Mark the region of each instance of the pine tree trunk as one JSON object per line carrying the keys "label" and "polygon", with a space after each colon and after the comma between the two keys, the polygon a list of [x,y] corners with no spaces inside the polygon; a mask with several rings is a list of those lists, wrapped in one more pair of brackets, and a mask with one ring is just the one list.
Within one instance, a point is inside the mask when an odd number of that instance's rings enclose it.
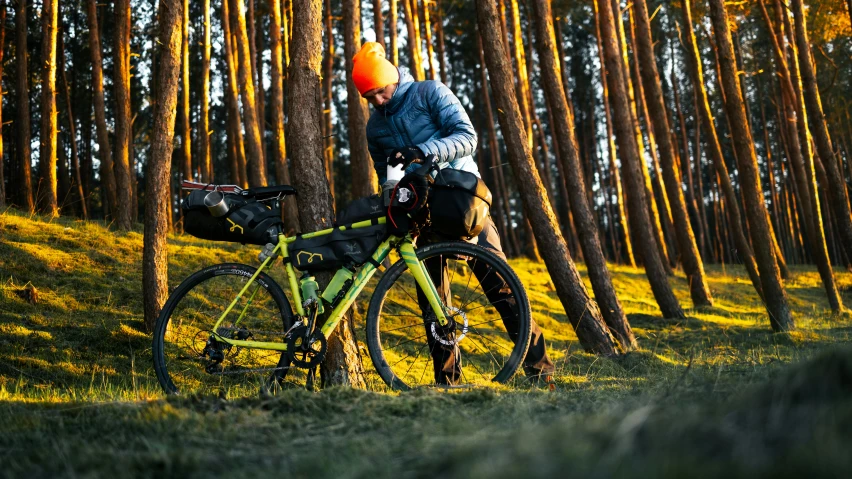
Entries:
{"label": "pine tree trunk", "polygon": [[[292,59],[288,69],[289,143],[294,170],[300,173],[294,177],[300,216],[301,231],[308,232],[332,226],[334,216],[331,195],[322,165],[321,108],[322,10],[321,0],[293,0],[293,18],[298,18],[299,22],[294,22],[292,42]],[[349,320],[344,318],[328,342],[328,351],[321,367],[323,385],[347,384],[356,387],[364,387],[363,369],[354,339],[354,333]],[[318,276],[321,286],[330,279],[329,273]]]}
{"label": "pine tree trunk", "polygon": [[[2,133],[2,103],[0,100],[0,209],[5,209],[7,205],[6,200],[5,178],[4,173],[6,162],[4,152],[4,145]],[[5,34],[6,16],[6,0],[0,0],[0,24],[5,27],[0,29],[0,80],[2,80],[4,69]],[[0,81],[0,98],[4,95],[2,81]]]}
{"label": "pine tree trunk", "polygon": [[599,56],[601,86],[603,93],[603,106],[606,124],[607,148],[610,174],[615,191],[618,214],[618,224],[620,229],[619,243],[624,253],[619,256],[619,261],[625,261],[628,266],[636,267],[636,261],[634,256],[632,240],[629,229],[629,225],[626,213],[624,197],[621,177],[616,162],[616,147],[614,137],[608,83],[600,32],[600,17],[598,13],[597,1],[593,2],[595,15],[596,38]]}
{"label": "pine tree trunk", "polygon": [[256,91],[251,64],[252,55],[249,48],[250,44],[243,0],[231,0],[232,13],[234,20],[235,45],[237,50],[237,63],[245,131],[245,142],[246,164],[249,185],[254,187],[267,186],[265,162],[263,154],[261,127],[258,115]]}
{"label": "pine tree trunk", "polygon": [[837,221],[837,226],[841,235],[847,257],[852,258],[852,218],[846,194],[846,186],[843,180],[843,176],[838,170],[834,156],[834,152],[823,112],[816,76],[806,29],[806,23],[801,0],[790,0],[795,20],[795,31],[804,100],[813,130],[815,142],[820,159],[827,173],[828,189],[831,199],[831,205],[835,212],[834,217]]}
{"label": "pine tree trunk", "polygon": [[210,0],[203,0],[203,19],[202,58],[200,112],[200,124],[198,128],[197,138],[199,142],[198,150],[201,167],[201,181],[207,183],[213,182],[214,175],[213,171],[212,156],[210,145],[210,136],[211,132],[209,120],[210,70],[211,52],[212,48],[211,39],[211,25]]}
{"label": "pine tree trunk", "polygon": [[[688,137],[688,133],[684,116],[681,107],[679,91],[676,78],[674,74],[674,68],[672,68],[671,77],[676,112],[681,131],[680,137],[682,150],[681,163],[681,174],[686,173],[687,195],[685,199],[687,207],[692,210],[692,215],[695,220],[690,222],[698,238],[698,244],[700,248],[702,258],[706,261],[708,257],[706,246],[706,225],[702,223],[702,219],[696,198],[695,189],[695,184]],[[697,176],[701,176],[700,161],[700,156],[696,155],[696,166]],[[695,126],[698,131],[698,123],[696,122]],[[703,193],[701,199],[703,206]]]}
{"label": "pine tree trunk", "polygon": [[639,249],[652,290],[662,313],[665,318],[685,318],[683,311],[668,282],[666,269],[663,263],[665,258],[661,256],[658,243],[655,238],[647,206],[649,200],[646,196],[646,184],[644,178],[648,172],[641,157],[629,100],[626,75],[623,58],[620,53],[616,31],[616,21],[613,16],[612,6],[608,0],[598,2],[598,11],[605,64],[607,68],[611,104],[613,111],[615,131],[623,164],[630,213],[629,218],[636,242]]}
{"label": "pine tree trunk", "polygon": [[[265,176],[265,181],[270,181],[266,175],[267,168],[266,161],[268,157],[267,146],[265,139],[266,121],[266,107],[265,109],[266,96],[265,87],[263,82],[264,74],[264,66],[263,57],[265,37],[261,35],[258,41],[256,34],[257,27],[262,21],[262,15],[254,15],[246,21],[250,23],[250,32],[251,43],[255,49],[252,54],[252,66],[254,74],[256,89],[256,101],[258,121],[260,133],[262,158],[264,158],[264,163],[263,168]],[[254,4],[256,0],[250,0],[249,3]]]}
{"label": "pine tree trunk", "polygon": [[[290,172],[287,163],[287,155],[284,121],[284,92],[283,87],[284,67],[283,63],[281,0],[269,0],[269,7],[271,14],[270,36],[271,44],[271,63],[272,125],[274,145],[273,149],[276,179],[278,185],[287,185],[291,184]],[[286,232],[291,233],[298,231],[298,210],[295,198],[288,196],[282,202],[282,213]]]}
{"label": "pine tree trunk", "polygon": [[437,41],[437,46],[438,64],[440,71],[440,81],[449,87],[446,56],[446,50],[443,25],[443,17],[444,17],[441,5],[438,3],[435,11],[436,17],[434,21],[436,29]]}
{"label": "pine tree trunk", "polygon": [[231,180],[244,188],[248,186],[245,157],[245,145],[242,130],[241,118],[239,110],[239,92],[237,76],[235,37],[231,30],[231,15],[230,10],[232,0],[223,0],[222,5],[222,16],[221,23],[224,35],[227,82],[225,96],[225,100],[228,116],[229,129],[228,135],[233,138],[237,175]]}
{"label": "pine tree trunk", "polygon": [[183,0],[182,34],[181,73],[181,92],[180,109],[181,113],[180,117],[181,121],[181,148],[180,155],[182,179],[190,181],[194,180],[192,168],[191,148],[190,99],[190,71],[189,64],[190,60],[189,51],[189,4],[190,0]]}
{"label": "pine tree trunk", "polygon": [[57,129],[56,88],[56,52],[58,5],[58,0],[44,0],[41,19],[42,27],[41,78],[41,121],[39,139],[40,148],[39,167],[40,174],[39,195],[40,210],[51,218],[59,215],[57,196]]}
{"label": "pine tree trunk", "polygon": [[374,20],[373,24],[377,42],[386,50],[386,46],[384,30],[384,21],[382,7],[382,0],[372,0]]}
{"label": "pine tree trunk", "polygon": [[634,46],[638,54],[637,62],[639,66],[650,115],[650,125],[657,140],[658,150],[673,217],[673,224],[678,241],[678,249],[687,278],[693,303],[697,307],[712,306],[712,299],[705,277],[703,264],[689,220],[676,163],[675,156],[659,74],[657,70],[649,17],[645,0],[634,0],[636,40]]}
{"label": "pine tree trunk", "polygon": [[542,79],[547,100],[553,112],[554,137],[559,139],[557,143],[565,174],[563,178],[567,183],[573,217],[595,296],[607,325],[625,351],[637,348],[636,339],[615,292],[597,232],[597,226],[585,196],[587,186],[583,178],[576,140],[572,127],[574,123],[562,83],[559,63],[556,60],[554,33],[549,0],[533,0],[532,4],[535,17],[535,28]]}
{"label": "pine tree trunk", "polygon": [[325,172],[332,197],[333,199],[335,195],[334,160],[335,155],[334,146],[333,124],[331,114],[333,102],[333,94],[332,81],[334,77],[333,72],[333,67],[335,55],[335,43],[332,26],[332,7],[331,0],[325,0],[324,21],[326,43],[326,47],[323,68],[323,96],[325,104],[323,115],[324,157]]}
{"label": "pine tree trunk", "polygon": [[402,0],[403,4],[405,21],[408,34],[407,41],[409,52],[410,69],[415,81],[421,81],[425,80],[425,76],[421,54],[421,45],[419,29],[419,22],[416,12],[416,0]]}
{"label": "pine tree trunk", "polygon": [[366,125],[368,116],[367,103],[361,96],[352,79],[353,58],[361,47],[361,36],[360,25],[361,21],[360,0],[343,0],[344,44],[344,53],[346,61],[348,123],[351,176],[352,198],[359,198],[368,196],[376,192],[378,179],[368,150],[366,134]]}
{"label": "pine tree trunk", "polygon": [[744,104],[740,88],[726,9],[722,0],[710,0],[710,15],[714,30],[718,49],[722,83],[726,92],[725,108],[731,124],[731,132],[734,146],[737,151],[739,170],[739,176],[746,205],[750,233],[760,274],[766,306],[769,313],[771,326],[776,332],[793,330],[795,326],[776,260],[758,173],[758,167],[752,136],[746,120]]}
{"label": "pine tree trunk", "polygon": [[[397,0],[389,0],[389,28],[390,50],[391,61],[397,66],[399,65],[399,50],[397,38],[398,36],[398,5]],[[404,2],[408,0],[403,0]]]}
{"label": "pine tree trunk", "polygon": [[542,184],[526,139],[520,112],[513,89],[512,70],[507,58],[504,54],[506,50],[500,37],[498,12],[494,0],[476,0],[477,16],[479,31],[482,36],[486,62],[499,113],[498,117],[507,147],[510,161],[519,185],[525,211],[540,241],[544,260],[560,299],[583,347],[588,351],[606,355],[617,355],[616,342],[609,332],[596,305],[590,298],[571,258]]}
{"label": "pine tree trunk", "polygon": [[174,129],[176,113],[182,38],[181,32],[182,2],[161,2],[159,21],[159,42],[161,46],[157,71],[158,79],[152,135],[152,155],[146,166],[147,188],[145,198],[143,261],[143,291],[144,321],[147,329],[151,332],[168,295],[168,254],[166,240],[168,229],[170,174],[170,165],[172,158]]}
{"label": "pine tree trunk", "polygon": [[117,205],[110,205],[118,227],[123,230],[130,230],[135,220],[135,213],[132,209],[132,190],[130,164],[130,150],[132,146],[132,127],[130,97],[130,35],[131,23],[130,0],[117,0],[115,4],[115,44],[113,49],[114,57],[114,81],[116,109],[115,114],[115,155],[113,159],[116,182]]}
{"label": "pine tree trunk", "polygon": [[27,26],[27,1],[18,1],[16,5],[15,23],[16,27],[16,62],[17,78],[16,93],[17,99],[16,104],[17,116],[15,129],[17,133],[15,144],[17,172],[14,176],[14,182],[17,186],[16,202],[19,207],[30,213],[34,212],[35,208],[33,196],[31,165],[31,136],[30,119],[31,115],[29,94],[30,92],[28,70]]}
{"label": "pine tree trunk", "polygon": [[[79,209],[80,215],[83,219],[88,219],[88,214],[86,200],[84,192],[76,138],[76,127],[66,74],[64,35],[64,28],[60,28],[59,36],[57,41],[58,69],[60,86],[59,87],[65,101],[66,110],[69,126],[68,131],[70,140],[71,152],[71,162],[73,179],[72,184],[72,188],[79,203],[75,203]],[[2,63],[2,34],[0,34],[0,63]],[[0,157],[2,157],[2,146],[0,143]],[[0,77],[2,77],[2,68],[0,68]],[[2,180],[2,173],[0,173],[0,180]],[[0,24],[3,24],[2,19],[0,19]]]}
{"label": "pine tree trunk", "polygon": [[736,245],[737,252],[746,269],[752,283],[759,296],[763,297],[763,288],[756,261],[754,257],[750,243],[745,233],[736,195],[730,180],[730,176],[723,156],[708,97],[704,82],[703,69],[695,37],[692,20],[690,0],[683,0],[682,9],[686,32],[684,36],[685,40],[687,66],[697,98],[697,110],[701,125],[705,133],[706,142],[709,148],[709,155],[715,168],[717,183],[724,196],[726,202],[728,223]]}

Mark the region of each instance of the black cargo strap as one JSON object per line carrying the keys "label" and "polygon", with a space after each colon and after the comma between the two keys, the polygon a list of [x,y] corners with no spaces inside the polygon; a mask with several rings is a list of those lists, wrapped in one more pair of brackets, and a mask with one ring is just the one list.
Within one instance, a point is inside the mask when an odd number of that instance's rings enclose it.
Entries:
{"label": "black cargo strap", "polygon": [[373,265],[377,270],[380,269],[381,263],[380,263],[377,261],[371,256],[367,261],[369,263]]}

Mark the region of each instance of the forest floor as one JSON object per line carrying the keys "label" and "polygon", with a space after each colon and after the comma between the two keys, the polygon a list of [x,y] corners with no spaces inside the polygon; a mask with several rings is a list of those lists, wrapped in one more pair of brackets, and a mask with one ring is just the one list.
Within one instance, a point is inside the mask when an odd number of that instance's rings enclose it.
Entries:
{"label": "forest floor", "polygon": [[[799,330],[788,334],[772,334],[765,311],[740,267],[708,266],[709,283],[716,303],[712,308],[688,309],[685,321],[661,320],[642,270],[612,265],[615,286],[639,340],[641,350],[613,360],[583,353],[560,305],[543,265],[519,259],[511,263],[528,289],[536,320],[546,332],[558,368],[555,391],[519,384],[455,392],[419,390],[402,394],[387,392],[371,372],[368,391],[334,387],[316,393],[294,388],[273,396],[236,399],[164,398],[151,366],[151,339],[142,329],[141,274],[142,230],[116,234],[104,224],[65,218],[49,221],[10,210],[0,214],[0,443],[1,477],[83,476],[181,476],[410,477],[625,476],[684,477],[842,476],[852,467],[852,322],[849,315],[831,315],[815,268],[796,267],[786,284]],[[185,235],[169,238],[171,287],[200,267],[226,260],[255,264],[257,249],[199,241]],[[852,274],[837,271],[845,303],[852,305]],[[684,306],[690,305],[685,277],[679,273],[671,282]],[[31,284],[38,293],[33,305],[19,295]]]}

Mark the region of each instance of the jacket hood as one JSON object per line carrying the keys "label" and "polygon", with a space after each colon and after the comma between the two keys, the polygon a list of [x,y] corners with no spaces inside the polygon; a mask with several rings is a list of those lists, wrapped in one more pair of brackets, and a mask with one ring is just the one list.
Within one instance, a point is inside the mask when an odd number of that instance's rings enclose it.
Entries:
{"label": "jacket hood", "polygon": [[391,100],[381,107],[376,107],[385,114],[394,114],[404,102],[407,91],[415,82],[414,78],[410,73],[408,68],[404,67],[398,67],[399,75],[400,79]]}

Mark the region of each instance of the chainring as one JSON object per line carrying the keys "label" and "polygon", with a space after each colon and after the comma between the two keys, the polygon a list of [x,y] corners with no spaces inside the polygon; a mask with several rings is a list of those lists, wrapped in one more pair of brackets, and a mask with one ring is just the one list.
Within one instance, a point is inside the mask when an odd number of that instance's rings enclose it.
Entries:
{"label": "chainring", "polygon": [[327,340],[321,331],[315,331],[306,338],[307,328],[302,326],[292,330],[287,341],[287,352],[293,365],[300,368],[311,369],[319,365],[323,360],[327,350]]}

